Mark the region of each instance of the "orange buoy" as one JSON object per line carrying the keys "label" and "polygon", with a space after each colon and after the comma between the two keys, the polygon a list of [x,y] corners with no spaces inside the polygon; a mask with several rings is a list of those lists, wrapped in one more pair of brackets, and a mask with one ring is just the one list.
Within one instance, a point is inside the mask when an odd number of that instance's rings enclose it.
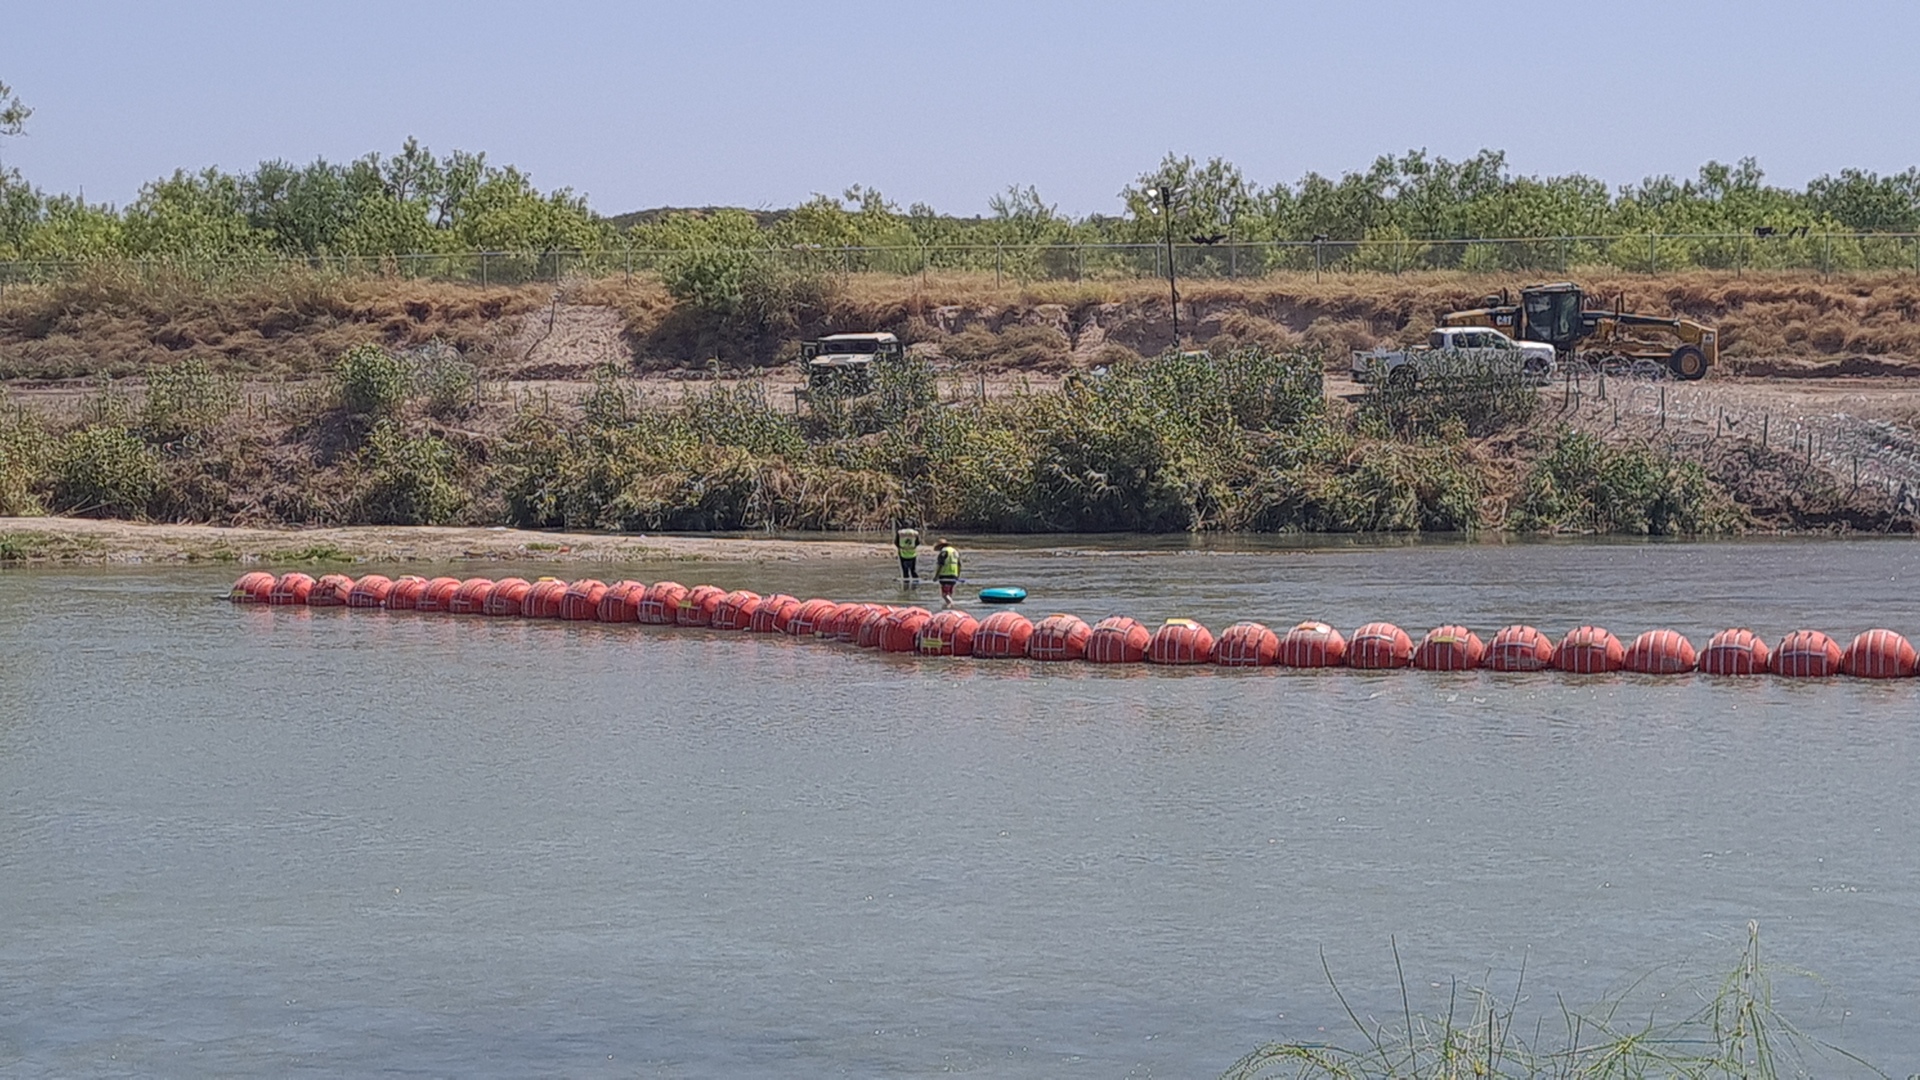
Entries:
{"label": "orange buoy", "polygon": [[300,572],[290,572],[277,579],[269,595],[269,604],[275,606],[305,605],[315,583],[313,577]]}
{"label": "orange buoy", "polygon": [[1143,624],[1128,616],[1110,616],[1094,625],[1087,641],[1084,658],[1089,662],[1106,664],[1123,663],[1138,663],[1144,661],[1152,635]]}
{"label": "orange buoy", "polygon": [[607,589],[607,585],[598,579],[582,579],[569,584],[561,600],[559,618],[568,621],[594,621],[597,617],[599,604]]}
{"label": "orange buoy", "polygon": [[641,582],[624,579],[610,584],[596,606],[595,620],[608,623],[633,623],[638,621],[638,605],[648,586]]}
{"label": "orange buoy", "polygon": [[443,613],[448,611],[451,599],[460,586],[460,580],[450,577],[437,577],[428,581],[416,604],[416,611],[432,613]]}
{"label": "orange buoy", "polygon": [[832,638],[841,643],[857,645],[860,628],[869,616],[876,612],[888,613],[891,609],[888,605],[873,603],[860,603],[849,605],[844,605],[834,621]]}
{"label": "orange buoy", "polygon": [[415,610],[428,583],[426,578],[415,575],[405,575],[395,580],[382,605],[388,610]]}
{"label": "orange buoy", "polygon": [[251,604],[267,604],[271,602],[271,595],[276,580],[273,574],[263,571],[254,571],[241,576],[230,589],[229,600],[234,603]]}
{"label": "orange buoy", "polygon": [[772,594],[762,599],[755,609],[748,628],[750,632],[763,633],[785,632],[786,623],[800,607],[800,601],[791,595],[783,594]]}
{"label": "orange buoy", "polygon": [[568,583],[552,577],[543,577],[533,582],[521,605],[523,618],[559,619]]}
{"label": "orange buoy", "polygon": [[490,617],[518,617],[522,615],[525,601],[533,586],[525,579],[517,577],[508,577],[496,581],[483,600],[478,613]]}
{"label": "orange buoy", "polygon": [[1017,611],[1003,610],[992,613],[979,623],[974,632],[972,642],[973,656],[982,659],[1006,659],[1023,658],[1028,655],[1028,645],[1034,633],[1034,624]]}
{"label": "orange buoy", "polygon": [[1280,639],[1278,663],[1284,666],[1306,668],[1316,668],[1345,666],[1349,646],[1344,637],[1332,626],[1323,622],[1305,621],[1291,628]]}
{"label": "orange buoy", "polygon": [[748,629],[761,601],[759,594],[746,590],[734,590],[724,595],[715,609],[711,622],[713,629],[739,631]]}
{"label": "orange buoy", "polygon": [[447,602],[446,611],[452,614],[481,614],[488,598],[495,584],[493,580],[482,577],[472,577],[462,581]]}
{"label": "orange buoy", "polygon": [[1686,637],[1668,628],[1642,632],[1625,651],[1622,667],[1627,671],[1649,674],[1678,674],[1693,671],[1697,663],[1696,651]]}
{"label": "orange buoy", "polygon": [[1528,672],[1544,670],[1553,666],[1553,641],[1533,626],[1517,624],[1505,627],[1496,633],[1483,654],[1483,665],[1488,669],[1505,672]]}
{"label": "orange buoy", "polygon": [[636,604],[636,617],[638,622],[651,625],[676,625],[679,604],[686,598],[689,591],[685,586],[673,581],[659,581],[648,587]]}
{"label": "orange buoy", "polygon": [[838,604],[831,600],[819,598],[805,600],[788,620],[786,631],[790,635],[802,637],[814,637],[819,626],[828,616],[837,612]]}
{"label": "orange buoy", "polygon": [[1429,631],[1414,650],[1411,666],[1428,671],[1453,671],[1468,670],[1480,667],[1486,650],[1480,638],[1468,628],[1458,625],[1444,625]]}
{"label": "orange buoy", "polygon": [[1771,659],[1771,668],[1775,674],[1792,677],[1825,677],[1840,674],[1844,654],[1839,645],[1826,634],[1816,630],[1803,629],[1788,634],[1773,652]]}
{"label": "orange buoy", "polygon": [[1553,650],[1553,665],[1560,670],[1572,673],[1587,674],[1619,671],[1624,661],[1624,649],[1616,637],[1602,627],[1586,625],[1570,630]]}
{"label": "orange buoy", "polygon": [[1843,653],[1842,670],[1847,674],[1863,678],[1880,679],[1913,677],[1920,662],[1911,643],[1900,634],[1884,629],[1873,629],[1860,633]]}
{"label": "orange buoy", "polygon": [[1347,663],[1350,668],[1371,670],[1403,668],[1410,665],[1415,647],[1409,635],[1396,625],[1385,622],[1375,622],[1364,625],[1356,630],[1348,642]]}
{"label": "orange buoy", "polygon": [[922,624],[915,641],[915,651],[924,656],[940,656],[967,657],[973,655],[973,642],[978,623],[975,617],[962,610],[949,609],[934,614]]}
{"label": "orange buoy", "polygon": [[383,575],[371,574],[359,579],[350,591],[347,600],[347,606],[358,609],[376,609],[384,607],[386,598],[394,586],[393,580]]}
{"label": "orange buoy", "polygon": [[675,624],[682,627],[710,627],[714,613],[728,592],[709,583],[693,586],[681,600],[676,610]]}
{"label": "orange buoy", "polygon": [[873,605],[861,621],[855,633],[853,644],[861,648],[879,648],[883,640],[885,628],[895,609],[889,606]]}
{"label": "orange buoy", "polygon": [[1035,624],[1027,645],[1027,656],[1032,660],[1050,662],[1075,661],[1084,659],[1087,644],[1091,636],[1091,627],[1081,619],[1072,615],[1055,613],[1047,616]]}
{"label": "orange buoy", "polygon": [[1204,626],[1192,620],[1179,618],[1168,620],[1153,631],[1149,639],[1146,656],[1148,662],[1169,665],[1207,664],[1212,662],[1216,644],[1213,634]]}
{"label": "orange buoy", "polygon": [[1244,621],[1231,626],[1221,633],[1215,645],[1214,662],[1217,666],[1232,667],[1272,666],[1279,662],[1281,647],[1279,636],[1272,630],[1260,622]]}
{"label": "orange buoy", "polygon": [[346,575],[336,574],[328,574],[320,577],[309,591],[307,602],[308,607],[345,607],[354,587],[354,580]]}
{"label": "orange buoy", "polygon": [[896,653],[908,653],[916,651],[921,628],[933,617],[927,609],[918,607],[906,607],[894,611],[885,622],[881,634],[880,648],[885,652]]}
{"label": "orange buoy", "polygon": [[1750,630],[1743,628],[1731,628],[1715,634],[1698,656],[1697,667],[1700,672],[1713,675],[1735,676],[1764,674],[1770,670],[1771,650],[1763,640]]}

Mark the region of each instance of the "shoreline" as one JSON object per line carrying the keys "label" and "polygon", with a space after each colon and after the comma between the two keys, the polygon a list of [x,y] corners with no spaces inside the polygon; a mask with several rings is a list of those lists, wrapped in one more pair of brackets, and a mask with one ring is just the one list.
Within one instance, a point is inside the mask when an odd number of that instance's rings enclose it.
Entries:
{"label": "shoreline", "polygon": [[837,559],[863,560],[892,555],[888,545],[857,540],[767,539],[552,532],[490,527],[409,526],[355,526],[282,529],[185,524],[154,524],[120,520],[50,517],[0,517],[0,565],[87,565],[161,563],[433,563],[502,561],[572,563],[628,561],[785,562]]}

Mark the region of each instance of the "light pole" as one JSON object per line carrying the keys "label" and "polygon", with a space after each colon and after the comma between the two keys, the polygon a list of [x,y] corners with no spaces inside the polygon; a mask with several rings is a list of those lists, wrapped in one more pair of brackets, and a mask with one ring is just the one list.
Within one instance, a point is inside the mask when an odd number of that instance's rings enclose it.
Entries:
{"label": "light pole", "polygon": [[1151,201],[1150,210],[1163,218],[1167,267],[1172,315],[1173,342],[1176,350],[1180,343],[1178,316],[1178,302],[1172,230],[1172,210],[1174,201],[1178,193],[1177,189],[1171,186],[1148,188],[1145,193]]}

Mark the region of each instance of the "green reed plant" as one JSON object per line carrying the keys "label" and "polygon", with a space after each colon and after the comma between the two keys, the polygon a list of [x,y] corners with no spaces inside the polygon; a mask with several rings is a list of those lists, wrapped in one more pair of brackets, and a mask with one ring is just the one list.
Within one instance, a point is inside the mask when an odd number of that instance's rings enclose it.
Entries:
{"label": "green reed plant", "polygon": [[1727,973],[1691,982],[1672,998],[1694,997],[1702,1003],[1691,1013],[1667,1021],[1629,1009],[1624,997],[1581,1011],[1560,1004],[1558,1015],[1522,1019],[1517,1006],[1525,977],[1504,1003],[1492,989],[1469,989],[1466,1011],[1461,1012],[1458,992],[1452,994],[1445,1014],[1415,1014],[1401,979],[1402,1014],[1389,1021],[1362,1021],[1327,968],[1328,984],[1353,1026],[1351,1041],[1276,1042],[1254,1050],[1226,1071],[1224,1080],[1288,1077],[1297,1080],[1645,1080],[1775,1080],[1778,1076],[1819,1076],[1814,1067],[1887,1075],[1858,1057],[1806,1035],[1776,1010],[1769,968],[1762,963],[1758,925],[1749,922],[1746,944]]}

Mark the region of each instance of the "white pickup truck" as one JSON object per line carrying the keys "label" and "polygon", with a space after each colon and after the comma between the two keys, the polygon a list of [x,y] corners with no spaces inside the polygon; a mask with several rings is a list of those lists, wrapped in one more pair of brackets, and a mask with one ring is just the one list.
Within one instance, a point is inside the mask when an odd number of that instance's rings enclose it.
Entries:
{"label": "white pickup truck", "polygon": [[1403,350],[1354,350],[1351,359],[1352,378],[1361,383],[1381,382],[1394,388],[1411,388],[1426,380],[1456,376],[1498,374],[1524,375],[1531,380],[1543,384],[1555,371],[1555,350],[1551,345],[1537,342],[1517,342],[1494,328],[1462,328],[1433,329],[1426,346]]}

